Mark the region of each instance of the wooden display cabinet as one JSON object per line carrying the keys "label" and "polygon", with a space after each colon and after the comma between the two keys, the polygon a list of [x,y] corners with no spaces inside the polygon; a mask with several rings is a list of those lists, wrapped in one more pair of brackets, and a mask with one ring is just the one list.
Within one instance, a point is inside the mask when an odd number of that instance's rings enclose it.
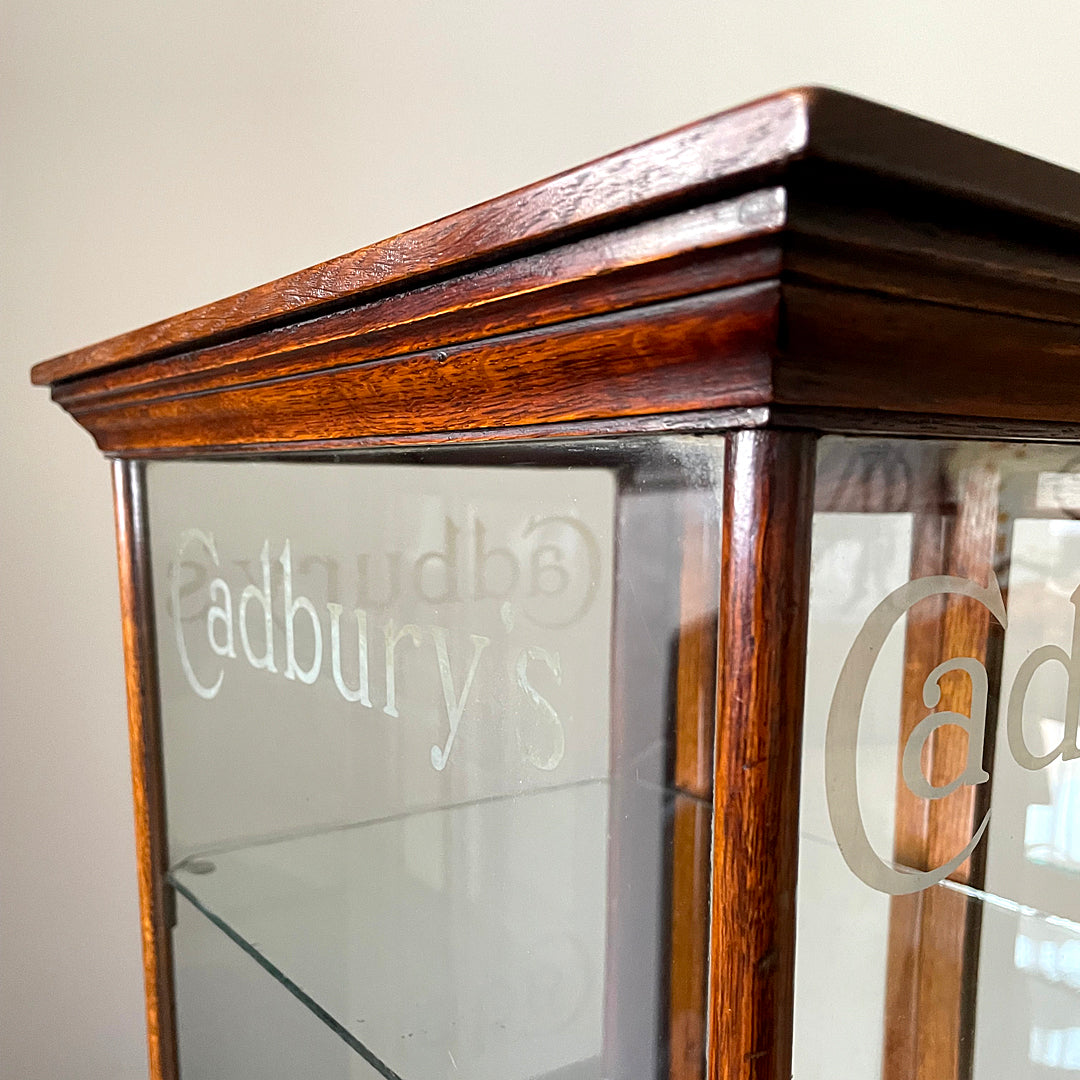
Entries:
{"label": "wooden display cabinet", "polygon": [[152,1077],[270,1076],[738,1080],[1056,1076],[1080,1067],[1080,639],[1072,613],[1080,604],[1080,176],[914,117],[829,90],[794,90],[748,104],[300,273],[39,365],[32,372],[113,461]]}

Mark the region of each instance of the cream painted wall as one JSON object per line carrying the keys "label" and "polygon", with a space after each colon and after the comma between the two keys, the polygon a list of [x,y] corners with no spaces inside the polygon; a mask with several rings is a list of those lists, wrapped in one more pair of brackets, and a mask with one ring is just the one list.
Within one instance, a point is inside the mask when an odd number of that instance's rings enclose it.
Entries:
{"label": "cream painted wall", "polygon": [[90,440],[26,380],[30,363],[321,260],[771,89],[806,82],[835,84],[1080,168],[1079,6],[1059,0],[905,0],[780,0],[765,4],[719,0],[507,2],[328,0],[306,4],[228,0],[167,4],[4,0],[0,13],[0,822],[0,1078],[11,1080],[64,1077],[114,1080],[145,1075],[141,979],[108,472]]}

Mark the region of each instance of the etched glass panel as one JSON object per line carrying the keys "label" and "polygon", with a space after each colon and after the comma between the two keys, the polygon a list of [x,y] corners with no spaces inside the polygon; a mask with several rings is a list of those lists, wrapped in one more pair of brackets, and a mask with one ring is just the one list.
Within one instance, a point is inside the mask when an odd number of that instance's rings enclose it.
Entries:
{"label": "etched glass panel", "polygon": [[1077,740],[1080,695],[1080,460],[1074,448],[1034,445],[829,438],[821,444],[814,532],[801,808],[795,1020],[795,1073],[801,1080],[882,1077],[887,1080],[1064,1076],[1080,1072],[1080,753]]}
{"label": "etched glass panel", "polygon": [[[242,948],[311,1010],[365,1066],[391,1078],[703,1076],[712,744],[722,438],[656,438],[394,454],[299,462],[152,463],[146,470],[157,629],[171,880],[187,905],[216,927],[226,980]],[[215,949],[190,929],[190,913],[174,933],[178,986],[213,986]],[[188,1080],[205,1059],[181,1045]],[[245,1000],[230,1004],[252,1028]]]}

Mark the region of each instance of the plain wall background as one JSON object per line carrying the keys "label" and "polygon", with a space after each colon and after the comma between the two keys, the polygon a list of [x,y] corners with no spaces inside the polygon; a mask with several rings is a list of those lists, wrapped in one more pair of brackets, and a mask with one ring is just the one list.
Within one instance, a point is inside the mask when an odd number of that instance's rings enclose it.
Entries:
{"label": "plain wall background", "polygon": [[89,437],[27,382],[30,363],[293,271],[773,89],[808,82],[834,84],[1080,169],[1080,6],[1063,0],[906,0],[781,0],[771,3],[689,0],[603,2],[352,0],[174,3],[4,0],[0,17],[0,909],[0,1076],[7,1080],[145,1077],[142,986],[109,475]]}

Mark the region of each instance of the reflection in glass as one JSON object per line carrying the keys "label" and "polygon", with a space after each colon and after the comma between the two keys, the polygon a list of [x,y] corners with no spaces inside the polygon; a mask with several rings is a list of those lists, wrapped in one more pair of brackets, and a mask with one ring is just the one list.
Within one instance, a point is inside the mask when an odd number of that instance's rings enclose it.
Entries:
{"label": "reflection in glass", "polygon": [[[696,1078],[704,1075],[710,804],[723,439],[657,438],[389,455],[325,462],[158,463],[148,466],[147,481],[157,627],[171,880],[193,912],[217,928],[222,950],[246,951],[364,1062],[386,1077]],[[174,933],[178,986],[193,985],[191,966],[199,956],[201,986],[213,981],[214,950],[195,946],[189,918]]]}

